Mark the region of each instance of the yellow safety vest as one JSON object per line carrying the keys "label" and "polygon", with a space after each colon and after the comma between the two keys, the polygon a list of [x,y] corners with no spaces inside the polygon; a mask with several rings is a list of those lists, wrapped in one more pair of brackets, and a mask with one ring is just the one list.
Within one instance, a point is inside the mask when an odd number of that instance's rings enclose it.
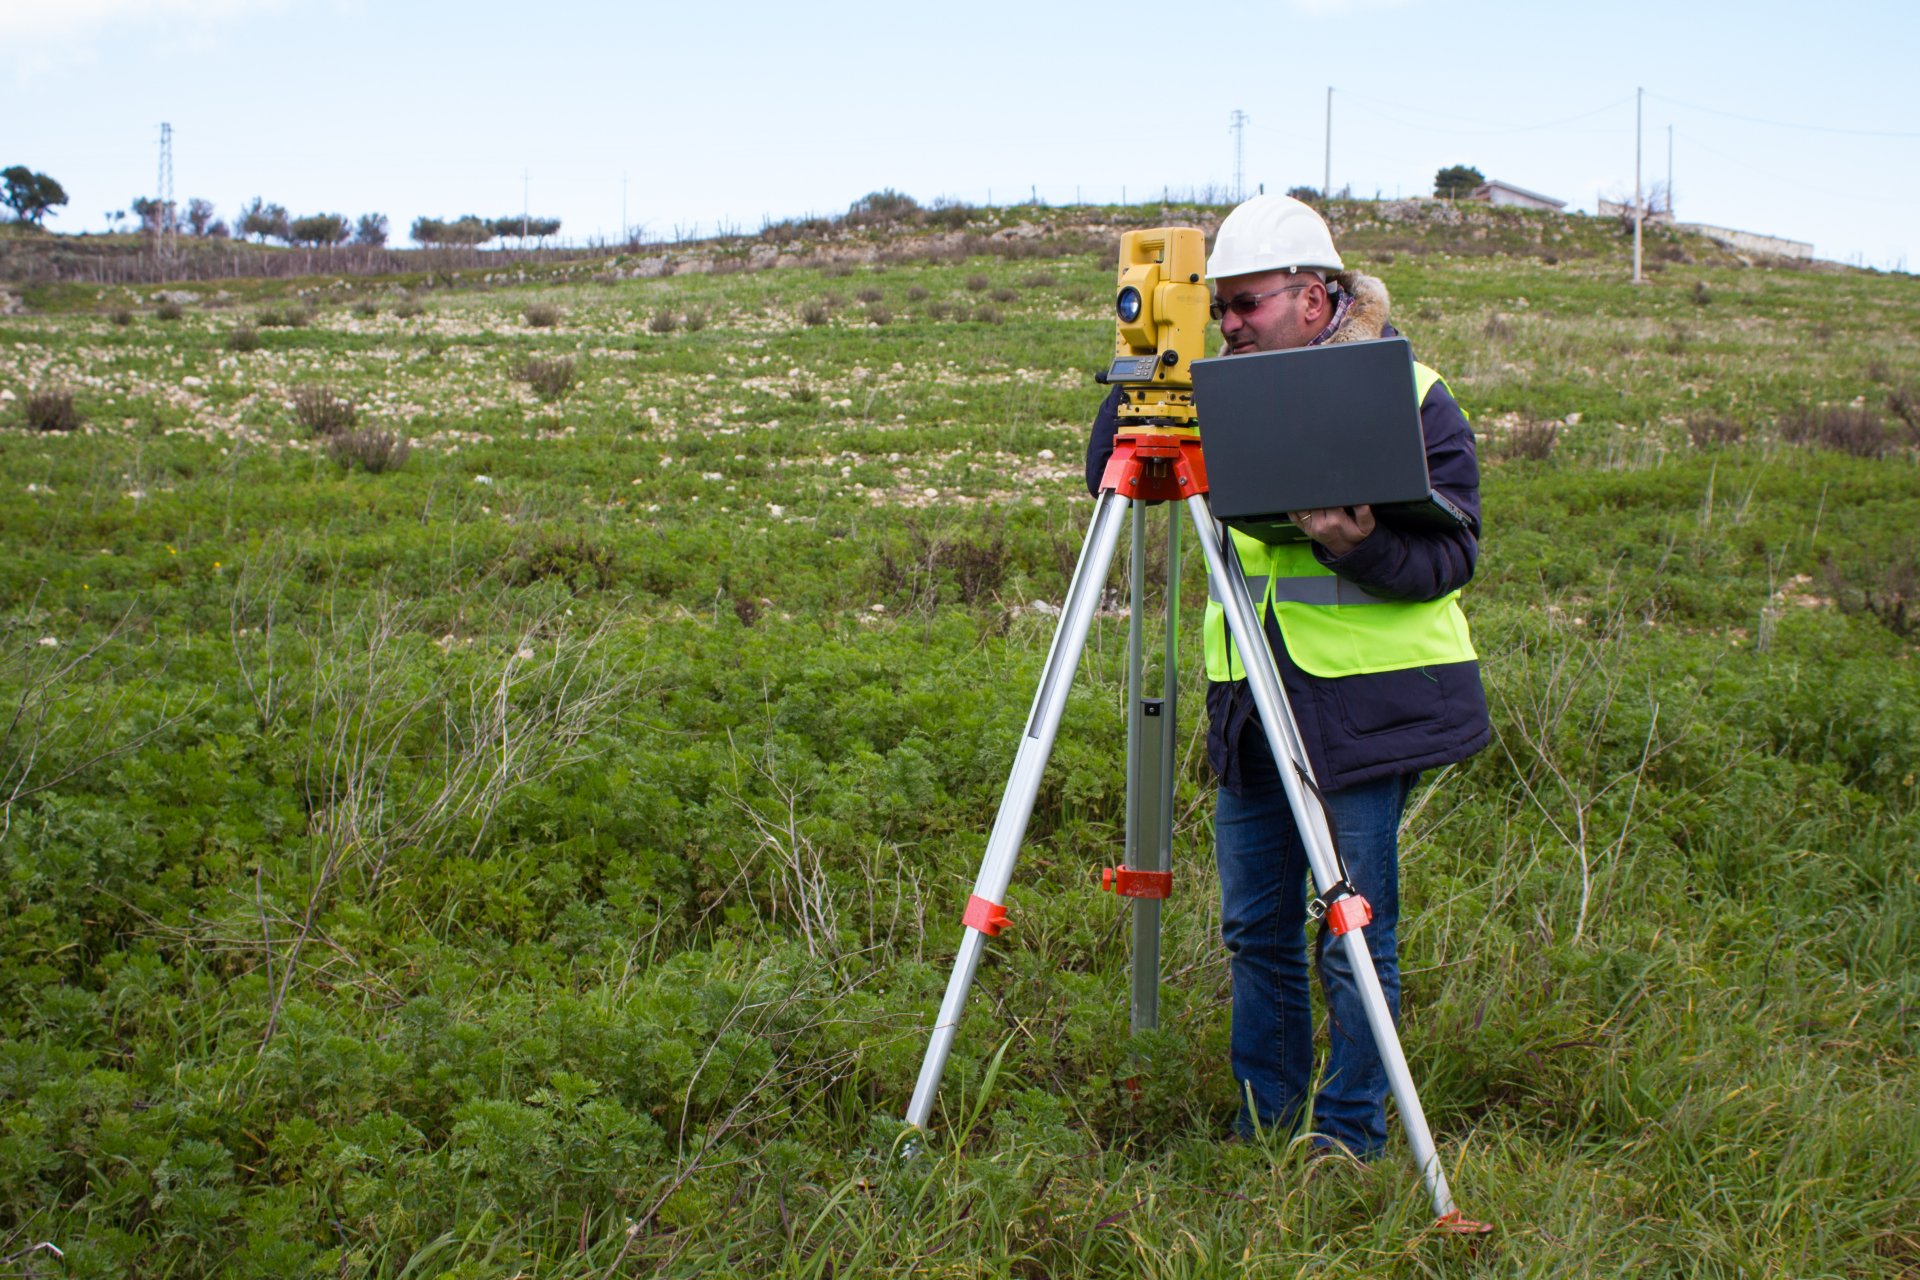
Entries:
{"label": "yellow safety vest", "polygon": [[[1476,656],[1456,590],[1434,601],[1407,602],[1378,599],[1319,563],[1309,542],[1267,545],[1237,531],[1229,531],[1263,628],[1270,616],[1276,618],[1288,655],[1302,670],[1316,677],[1331,678],[1474,660]],[[1210,584],[1203,629],[1207,676],[1214,681],[1244,680],[1246,674],[1225,624],[1225,611]],[[1415,362],[1416,403],[1422,403],[1433,384],[1445,381],[1431,368]]]}

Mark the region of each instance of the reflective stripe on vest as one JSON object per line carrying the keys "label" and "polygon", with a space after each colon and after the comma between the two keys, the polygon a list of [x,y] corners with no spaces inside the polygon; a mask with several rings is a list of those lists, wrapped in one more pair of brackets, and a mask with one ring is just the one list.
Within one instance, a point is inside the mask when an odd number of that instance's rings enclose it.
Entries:
{"label": "reflective stripe on vest", "polygon": [[[1476,656],[1456,591],[1434,601],[1411,602],[1384,600],[1339,577],[1315,559],[1310,542],[1269,546],[1236,531],[1229,531],[1262,625],[1275,617],[1289,656],[1301,669],[1314,676],[1329,678],[1474,660]],[[1217,681],[1245,679],[1244,667],[1226,628],[1224,610],[1210,586],[1202,630],[1208,678]],[[1429,366],[1414,363],[1417,404],[1441,378]]]}

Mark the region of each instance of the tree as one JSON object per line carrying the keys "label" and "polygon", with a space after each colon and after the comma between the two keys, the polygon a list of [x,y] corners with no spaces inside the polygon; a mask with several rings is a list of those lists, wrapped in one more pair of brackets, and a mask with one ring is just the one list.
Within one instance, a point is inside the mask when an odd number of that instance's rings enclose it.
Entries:
{"label": "tree", "polygon": [[136,196],[132,201],[130,207],[134,217],[139,221],[142,232],[146,234],[152,234],[165,230],[166,208],[159,200]]}
{"label": "tree", "polygon": [[415,220],[410,230],[411,239],[423,245],[455,245],[460,246],[477,245],[493,238],[496,234],[490,222],[473,215],[465,215],[453,221],[445,221],[423,216]]}
{"label": "tree", "polygon": [[343,215],[335,213],[324,213],[301,217],[290,222],[288,237],[292,243],[330,247],[346,241],[352,233],[352,226]]}
{"label": "tree", "polygon": [[1286,193],[1289,197],[1310,204],[1318,204],[1322,194],[1318,189],[1307,186],[1296,186],[1289,189]]}
{"label": "tree", "polygon": [[68,204],[68,197],[60,183],[44,173],[31,171],[21,164],[0,171],[0,181],[5,184],[0,201],[13,210],[19,220],[41,225],[51,208]]}
{"label": "tree", "polygon": [[202,198],[194,197],[188,201],[186,219],[193,235],[200,237],[206,237],[214,220],[215,207],[211,202]]}
{"label": "tree", "polygon": [[1435,195],[1444,198],[1457,198],[1468,195],[1487,180],[1477,167],[1465,165],[1454,165],[1438,170],[1435,180]]}
{"label": "tree", "polygon": [[269,204],[257,196],[248,204],[243,206],[235,226],[241,236],[252,236],[262,243],[269,238],[291,241],[291,232],[289,216],[285,208],[276,204]]}
{"label": "tree", "polygon": [[355,244],[373,247],[382,247],[387,243],[389,232],[389,221],[386,215],[377,213],[368,213],[360,216],[357,222],[353,239]]}
{"label": "tree", "polygon": [[562,221],[557,218],[533,217],[523,214],[505,216],[489,220],[488,227],[494,238],[542,238],[557,233]]}

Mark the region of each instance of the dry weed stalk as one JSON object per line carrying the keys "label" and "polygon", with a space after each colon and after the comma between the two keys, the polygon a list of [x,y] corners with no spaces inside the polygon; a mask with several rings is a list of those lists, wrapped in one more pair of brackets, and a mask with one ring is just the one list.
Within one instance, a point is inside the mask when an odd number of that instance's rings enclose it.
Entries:
{"label": "dry weed stalk", "polygon": [[809,955],[816,957],[838,953],[839,916],[822,853],[801,828],[801,816],[812,787],[781,777],[771,746],[764,760],[743,756],[736,746],[733,753],[736,777],[744,760],[747,770],[765,781],[772,794],[771,813],[734,790],[723,793],[752,826],[760,852],[769,855],[773,872],[772,892],[777,907],[783,903],[799,927]]}
{"label": "dry weed stalk", "polygon": [[[1550,620],[1550,629],[1559,632],[1547,643],[1522,649],[1507,663],[1512,676],[1491,689],[1518,744],[1496,725],[1496,737],[1530,803],[1577,858],[1581,889],[1573,940],[1584,937],[1601,865],[1605,864],[1609,887],[1632,829],[1647,768],[1656,757],[1680,743],[1684,730],[1661,732],[1661,706],[1651,701],[1648,726],[1637,762],[1627,769],[1609,773],[1598,763],[1605,759],[1604,739],[1624,690],[1626,609],[1623,603],[1593,620],[1600,625],[1575,633]],[[1593,820],[1601,804],[1624,787],[1628,794],[1617,832],[1596,851]],[[1559,809],[1549,799],[1556,791],[1565,806]]]}
{"label": "dry weed stalk", "polygon": [[[348,618],[330,615],[324,629],[302,635],[310,677],[301,768],[312,850],[304,907],[285,947],[277,981],[269,973],[274,995],[262,1047],[272,1039],[301,955],[342,876],[357,866],[367,895],[377,893],[394,853],[405,849],[430,859],[458,843],[477,853],[500,806],[514,791],[545,779],[587,757],[586,739],[610,720],[639,675],[619,670],[606,650],[607,621],[580,636],[551,636],[553,618],[534,619],[495,667],[465,678],[443,670],[422,681],[402,651],[416,620],[412,608],[382,593]],[[418,749],[422,734],[438,740],[437,758]],[[262,913],[263,936],[273,937]]]}
{"label": "dry weed stalk", "polygon": [[[124,685],[113,682],[121,668],[100,660],[127,627],[131,606],[92,645],[73,650],[30,636],[25,620],[36,614],[37,593],[18,617],[0,626],[0,689],[11,690],[0,704],[0,841],[9,834],[14,807],[24,799],[58,786],[98,764],[130,753],[193,714],[199,704],[192,700],[171,713],[164,707],[149,726],[135,733],[123,729],[134,713],[138,696],[159,673],[139,677]],[[64,756],[45,771],[51,752],[64,745]],[[85,696],[96,689],[104,691],[98,700]]]}

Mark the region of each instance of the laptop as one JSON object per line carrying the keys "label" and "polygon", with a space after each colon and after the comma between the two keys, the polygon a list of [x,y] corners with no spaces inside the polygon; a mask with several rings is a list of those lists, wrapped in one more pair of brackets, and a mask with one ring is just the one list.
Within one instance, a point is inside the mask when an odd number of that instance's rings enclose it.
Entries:
{"label": "laptop", "polygon": [[1442,530],[1472,526],[1468,515],[1430,486],[1410,345],[1405,338],[1395,338],[1203,359],[1191,365],[1213,515],[1231,527],[1269,544],[1304,540],[1288,511],[1370,505],[1378,521],[1400,528]]}

